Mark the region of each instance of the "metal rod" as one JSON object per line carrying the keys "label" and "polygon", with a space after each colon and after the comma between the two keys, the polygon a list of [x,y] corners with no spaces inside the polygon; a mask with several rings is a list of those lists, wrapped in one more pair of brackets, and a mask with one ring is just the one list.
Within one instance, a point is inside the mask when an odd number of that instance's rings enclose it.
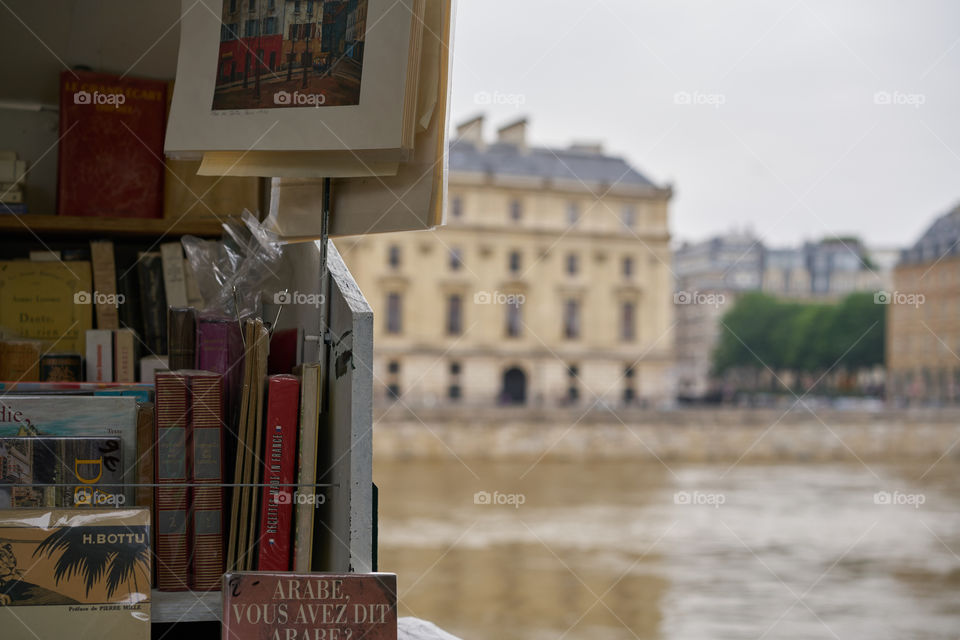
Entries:
{"label": "metal rod", "polygon": [[177,482],[163,483],[127,483],[123,482],[111,483],[107,482],[91,485],[76,482],[74,483],[35,483],[13,484],[0,484],[0,487],[16,488],[69,487],[88,487],[92,489],[110,487],[124,488],[129,487],[162,487],[166,488],[189,487],[225,488],[248,487],[272,487],[295,488],[303,486],[311,486],[315,488],[330,488],[339,487],[339,484],[328,484],[318,483],[310,485],[296,484],[281,484],[259,483],[239,484],[215,483],[183,483]]}

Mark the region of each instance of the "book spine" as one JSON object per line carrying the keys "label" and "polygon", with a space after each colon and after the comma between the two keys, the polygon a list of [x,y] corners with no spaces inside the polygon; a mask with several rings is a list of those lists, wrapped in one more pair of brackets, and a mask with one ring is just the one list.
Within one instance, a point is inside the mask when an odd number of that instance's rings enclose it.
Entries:
{"label": "book spine", "polygon": [[258,566],[258,571],[290,571],[292,567],[291,541],[292,537],[293,489],[296,453],[297,420],[299,392],[299,381],[295,376],[279,375],[270,377],[268,384],[267,415],[264,443],[263,478],[264,486],[261,492]]}
{"label": "book spine", "polygon": [[82,382],[83,376],[82,357],[78,354],[49,354],[41,357],[40,364],[40,382]]}
{"label": "book spine", "polygon": [[223,508],[224,504],[222,450],[223,433],[222,428],[223,406],[222,384],[220,375],[192,375],[190,379],[191,393],[191,419],[188,437],[188,453],[191,469],[191,482],[194,486],[191,510],[192,545],[191,568],[192,589],[202,591],[219,590],[224,569],[223,546]]}
{"label": "book spine", "polygon": [[[309,364],[302,367],[299,429],[298,466],[299,471],[298,490],[301,496],[315,496],[317,492],[316,482],[319,411],[321,405],[320,364]],[[294,547],[294,571],[301,573],[308,573],[313,570],[313,541],[314,518],[317,508],[316,504],[298,503],[295,507]]]}
{"label": "book spine", "polygon": [[139,293],[139,298],[144,329],[144,341],[151,355],[167,355],[166,334],[166,313],[167,306],[163,279],[161,259],[159,254],[141,254],[138,266],[138,272],[140,288]]}
{"label": "book spine", "polygon": [[113,382],[113,358],[112,349],[113,335],[110,330],[97,330],[86,331],[86,380],[92,382]]}
{"label": "book spine", "polygon": [[195,310],[191,308],[178,308],[170,307],[168,318],[168,361],[170,370],[194,369],[196,365],[195,357],[196,343],[196,319]]}
{"label": "book spine", "polygon": [[25,381],[39,381],[40,375],[39,362],[41,358],[41,351],[39,343],[20,341],[0,342],[0,380],[12,382]]}
{"label": "book spine", "polygon": [[114,246],[110,240],[104,241],[90,241],[90,248],[91,262],[93,278],[96,325],[98,329],[114,330],[119,328],[119,314],[117,300],[117,285]]}
{"label": "book spine", "polygon": [[137,415],[137,480],[138,486],[135,493],[137,506],[148,507],[153,511],[154,501],[154,489],[150,486],[154,481],[154,455],[153,451],[156,440],[155,423],[155,410],[154,403],[147,402],[138,404]]}
{"label": "book spine", "polygon": [[184,591],[189,589],[189,576],[188,498],[186,451],[186,427],[189,417],[187,380],[182,374],[161,371],[156,377],[156,446],[155,471],[157,487],[155,492],[157,544],[157,587],[164,591]]}
{"label": "book spine", "polygon": [[136,382],[136,362],[135,336],[132,330],[126,329],[119,329],[114,332],[114,380],[117,382]]}
{"label": "book spine", "polygon": [[186,278],[184,270],[184,260],[182,247],[179,242],[161,244],[161,250],[162,270],[167,304],[171,307],[187,307],[188,303],[186,284]]}

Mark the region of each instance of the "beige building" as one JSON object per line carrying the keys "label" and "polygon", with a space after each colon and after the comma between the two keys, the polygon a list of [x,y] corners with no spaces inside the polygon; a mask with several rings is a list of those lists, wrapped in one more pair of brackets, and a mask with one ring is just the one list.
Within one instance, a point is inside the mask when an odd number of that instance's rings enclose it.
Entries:
{"label": "beige building", "polygon": [[960,206],[939,218],[912,248],[905,250],[894,272],[892,289],[878,294],[877,302],[887,305],[886,357],[888,372],[888,397],[896,404],[952,404],[960,401],[960,267]]}
{"label": "beige building", "polygon": [[495,142],[484,141],[482,117],[461,125],[450,149],[450,189],[447,225],[437,230],[342,239],[336,243],[375,312],[375,379],[378,401],[399,397],[409,406],[522,404],[535,407],[657,405],[672,400],[673,312],[668,223],[669,188],[658,187],[618,157],[607,156],[599,145],[577,145],[564,150],[528,146],[525,119],[501,129]]}

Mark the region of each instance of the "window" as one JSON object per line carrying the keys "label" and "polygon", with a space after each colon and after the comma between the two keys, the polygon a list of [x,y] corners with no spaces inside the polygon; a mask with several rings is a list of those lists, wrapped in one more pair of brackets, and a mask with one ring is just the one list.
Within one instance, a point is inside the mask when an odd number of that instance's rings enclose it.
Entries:
{"label": "window", "polygon": [[451,362],[449,367],[451,380],[447,392],[448,400],[456,401],[462,398],[462,390],[459,377],[461,372],[461,364],[458,362]]}
{"label": "window", "polygon": [[276,0],[268,0],[267,5],[268,11],[274,11],[276,8]]}
{"label": "window", "polygon": [[389,293],[387,299],[387,332],[391,334],[400,334],[402,331],[402,299],[400,293]]}
{"label": "window", "polygon": [[456,293],[448,297],[447,306],[447,334],[453,336],[462,335],[462,314],[463,308],[462,297]]}
{"label": "window", "polygon": [[636,211],[634,205],[624,205],[621,214],[621,221],[625,229],[633,229],[636,222]]}
{"label": "window", "polygon": [[566,268],[568,275],[572,276],[577,274],[578,270],[578,258],[576,254],[568,254],[566,262]]}
{"label": "window", "polygon": [[309,15],[313,14],[314,6],[314,1],[312,0],[307,0],[307,14]]}
{"label": "window", "polygon": [[512,274],[518,274],[521,269],[522,261],[520,252],[516,251],[512,251],[509,255],[509,269]]}
{"label": "window", "polygon": [[580,216],[580,210],[578,205],[574,202],[570,202],[567,206],[567,222],[570,227],[576,225],[579,220]]}
{"label": "window", "polygon": [[[280,32],[277,31],[277,21],[276,17],[269,17],[264,19],[263,24],[263,35],[273,35]],[[271,52],[275,58],[276,52]]]}
{"label": "window", "polygon": [[522,333],[522,323],[521,308],[518,303],[506,304],[506,333],[508,337],[520,337]]}
{"label": "window", "polygon": [[388,263],[391,268],[396,269],[400,267],[401,261],[401,251],[399,245],[391,245],[388,250]]}
{"label": "window", "polygon": [[401,395],[400,386],[396,383],[392,383],[387,385],[388,398],[394,400],[399,399]]}
{"label": "window", "polygon": [[248,20],[245,24],[245,37],[255,37],[258,35],[257,30],[258,32],[259,21],[255,20]]}
{"label": "window", "polygon": [[251,13],[255,13],[256,11],[256,0],[249,0],[249,4],[248,5],[250,14]]}
{"label": "window", "polygon": [[636,336],[636,321],[635,304],[632,302],[623,302],[621,309],[621,339],[624,341],[633,341]]}
{"label": "window", "polygon": [[450,261],[449,265],[451,270],[456,271],[460,270],[463,265],[462,250],[459,248],[451,248],[449,256]]}
{"label": "window", "polygon": [[579,369],[577,365],[568,365],[568,378],[567,401],[568,404],[576,404],[579,400]]}
{"label": "window", "polygon": [[400,365],[399,361],[393,360],[388,363],[388,374],[398,374],[400,370]]}
{"label": "window", "polygon": [[622,263],[622,271],[623,277],[627,278],[631,278],[633,275],[633,262],[632,258],[628,256],[623,258]]}
{"label": "window", "polygon": [[580,305],[578,300],[570,299],[565,302],[564,307],[563,319],[564,327],[564,337],[568,339],[577,339],[580,334]]}
{"label": "window", "polygon": [[230,0],[229,9],[230,12],[235,12],[237,9],[237,0]]}
{"label": "window", "polygon": [[520,200],[515,199],[510,202],[510,216],[511,220],[515,221],[519,221],[522,217],[522,204]]}
{"label": "window", "polygon": [[462,198],[458,196],[452,197],[451,206],[451,213],[454,218],[461,218],[463,214],[463,205]]}

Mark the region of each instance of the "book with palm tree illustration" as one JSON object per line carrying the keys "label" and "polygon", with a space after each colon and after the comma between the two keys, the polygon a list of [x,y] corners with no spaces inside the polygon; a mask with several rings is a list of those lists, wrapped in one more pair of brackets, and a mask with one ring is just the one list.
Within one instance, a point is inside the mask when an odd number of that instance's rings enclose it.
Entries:
{"label": "book with palm tree illustration", "polygon": [[58,637],[69,628],[71,639],[100,638],[147,639],[150,633],[150,585],[151,567],[149,510],[143,509],[120,510],[85,508],[81,509],[22,509],[0,510],[0,627],[4,640],[13,640]]}

